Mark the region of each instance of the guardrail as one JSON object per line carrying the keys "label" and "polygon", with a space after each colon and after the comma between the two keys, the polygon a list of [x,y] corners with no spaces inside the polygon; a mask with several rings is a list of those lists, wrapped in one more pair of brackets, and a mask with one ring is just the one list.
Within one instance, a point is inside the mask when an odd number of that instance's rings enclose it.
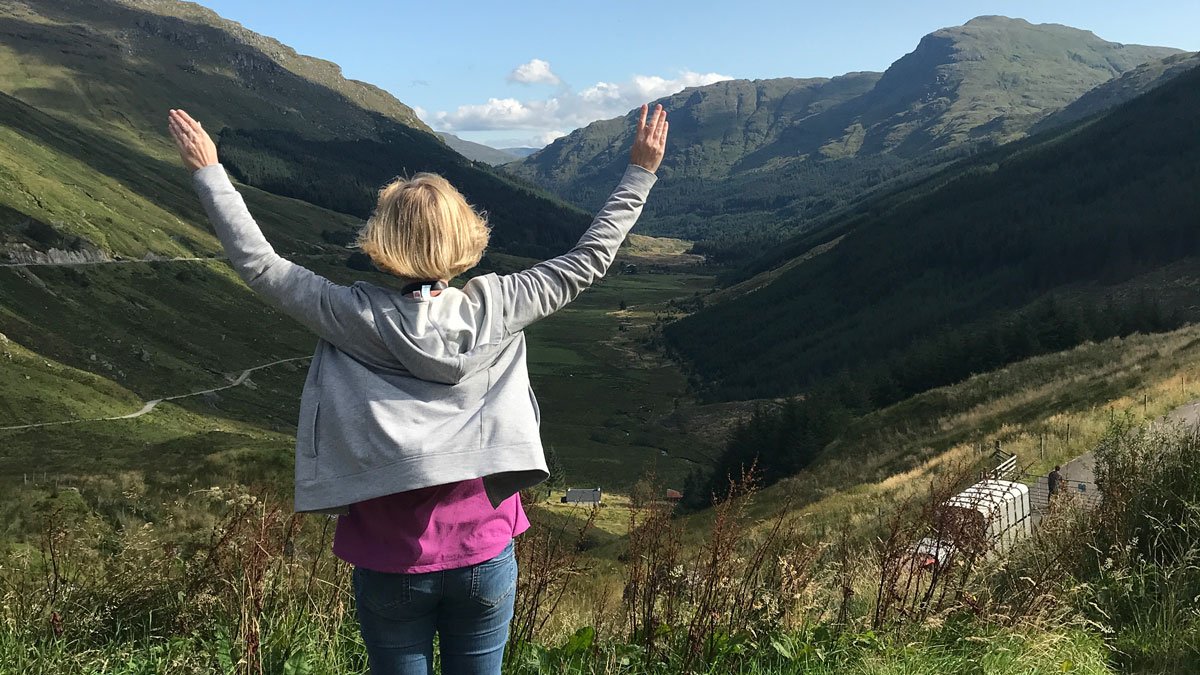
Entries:
{"label": "guardrail", "polygon": [[[1101,499],[1101,494],[1095,482],[1064,479],[1060,485],[1056,499],[1071,500],[1087,506],[1097,506]],[[1029,485],[1029,495],[1031,507],[1038,512],[1043,512],[1049,507],[1050,497],[1048,479],[1047,475],[1033,474],[1022,474],[1016,477]]]}
{"label": "guardrail", "polygon": [[980,480],[994,479],[997,480],[1014,480],[1018,478],[1017,458],[1015,454],[1006,453],[1000,450],[996,450],[992,455],[992,458],[998,460],[998,464],[992,469],[981,472],[980,476]]}

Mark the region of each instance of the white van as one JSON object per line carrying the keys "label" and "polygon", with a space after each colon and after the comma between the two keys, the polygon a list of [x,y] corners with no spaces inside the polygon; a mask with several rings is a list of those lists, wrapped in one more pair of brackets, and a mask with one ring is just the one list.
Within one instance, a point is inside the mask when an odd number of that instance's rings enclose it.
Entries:
{"label": "white van", "polygon": [[989,556],[1004,552],[1018,540],[1032,533],[1032,521],[1028,486],[1019,482],[994,479],[985,479],[947,500],[939,507],[938,522],[934,524],[935,534],[919,541],[913,550],[922,568],[947,565],[958,550],[973,550],[977,554]]}

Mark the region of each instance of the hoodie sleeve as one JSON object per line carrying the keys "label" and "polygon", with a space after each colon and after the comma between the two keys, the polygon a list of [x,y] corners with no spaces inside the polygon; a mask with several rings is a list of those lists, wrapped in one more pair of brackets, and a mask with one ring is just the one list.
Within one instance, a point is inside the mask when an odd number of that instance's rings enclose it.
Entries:
{"label": "hoodie sleeve", "polygon": [[558,257],[540,263],[525,271],[499,277],[505,327],[508,332],[515,333],[562,308],[592,284],[605,275],[612,263],[621,244],[638,219],[651,188],[657,180],[655,174],[639,166],[631,164],[587,231],[572,250]]}
{"label": "hoodie sleeve", "polygon": [[362,354],[369,340],[378,340],[371,308],[362,290],[338,285],[321,276],[278,255],[266,239],[221,164],[200,168],[192,175],[195,189],[234,269],[252,290],[330,343],[352,354]]}

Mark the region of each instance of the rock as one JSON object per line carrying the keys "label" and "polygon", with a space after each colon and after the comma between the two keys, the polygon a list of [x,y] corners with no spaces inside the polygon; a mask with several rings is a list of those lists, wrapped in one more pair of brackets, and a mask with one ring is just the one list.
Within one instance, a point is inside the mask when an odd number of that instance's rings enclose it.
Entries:
{"label": "rock", "polygon": [[77,250],[66,250],[51,248],[45,252],[34,250],[20,250],[11,251],[9,255],[13,262],[32,264],[72,264],[108,262],[114,259],[105,252],[91,245]]}
{"label": "rock", "polygon": [[27,268],[17,268],[17,274],[28,281],[38,289],[53,294],[48,288],[44,281],[43,281]]}

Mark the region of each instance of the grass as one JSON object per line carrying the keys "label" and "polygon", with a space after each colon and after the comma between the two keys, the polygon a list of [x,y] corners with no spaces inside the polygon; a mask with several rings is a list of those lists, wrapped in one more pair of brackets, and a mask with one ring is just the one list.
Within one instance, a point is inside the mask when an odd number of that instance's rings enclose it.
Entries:
{"label": "grass", "polygon": [[[887,514],[966,464],[985,462],[996,440],[1018,456],[1019,464],[1031,473],[1044,473],[1049,467],[1093,449],[1115,419],[1152,420],[1200,396],[1200,326],[1172,332],[1111,340],[1029,360],[947,387],[936,389],[852,422],[815,465],[794,477],[760,491],[748,505],[747,542],[763,537],[781,512],[795,525],[799,540],[825,543],[844,534],[862,546],[874,540],[883,531]],[[593,596],[620,597],[623,567],[619,560],[627,542],[602,538],[587,553],[593,572],[592,583],[574,601],[586,605]],[[682,517],[679,524],[685,547],[699,548],[714,522],[712,510]],[[724,406],[705,406],[687,411],[693,416],[738,414]],[[580,524],[588,516],[582,511],[565,511]]]}
{"label": "grass", "polygon": [[834,530],[845,521],[865,525],[876,519],[880,506],[894,503],[956,462],[984,460],[998,440],[1006,452],[1016,453],[1019,465],[1031,474],[1044,474],[1050,467],[1080,455],[1094,447],[1113,420],[1128,415],[1138,420],[1152,420],[1200,396],[1200,328],[1188,327],[1173,332],[1114,339],[1024,361],[991,373],[978,375],[956,385],[936,389],[855,421],[812,468],[763,491],[757,510],[762,516],[788,503],[807,518],[811,528]]}
{"label": "grass", "polygon": [[[594,483],[608,490],[626,491],[648,471],[678,485],[694,463],[705,459],[692,453],[687,437],[665,427],[657,421],[690,401],[686,383],[678,368],[651,355],[642,360],[645,348],[638,342],[654,319],[655,308],[672,298],[686,297],[711,285],[711,276],[680,274],[611,275],[556,315],[529,328],[529,369],[543,415],[543,442],[554,447],[563,462],[569,482]],[[619,310],[623,301],[628,309]]]}
{"label": "grass", "polygon": [[[629,533],[630,501],[613,495],[597,510],[529,499],[530,513],[538,527],[568,533],[563,544],[580,547],[573,588],[510,672],[681,673],[686,653],[672,637],[654,658],[620,626],[627,567],[640,551],[676,550],[678,563],[665,558],[663,570],[677,564],[733,582],[729,597],[761,598],[766,604],[730,625],[754,628],[714,634],[694,673],[1112,673],[1110,644],[1086,625],[1039,619],[1032,627],[937,614],[927,623],[873,632],[863,617],[870,616],[873,568],[869,561],[881,505],[886,512],[970,455],[975,442],[1001,438],[1008,447],[1048,420],[1071,420],[1075,432],[1058,450],[1068,453],[1092,446],[1112,408],[1146,420],[1200,394],[1178,374],[1200,364],[1200,327],[1103,343],[1005,368],[861,419],[831,448],[812,476],[772,487],[746,502],[743,514],[721,526],[718,512],[665,522],[679,531],[680,549],[669,549],[669,539],[633,541]],[[232,528],[249,538],[254,531],[283,534],[284,519],[257,526],[270,506],[242,515],[250,520],[236,527],[226,520],[245,499],[237,489],[210,501],[210,484],[184,478],[189,463],[203,475],[264,485],[287,483],[289,434],[271,432],[236,419],[202,414],[168,404],[162,415],[92,428],[78,424],[75,444],[48,458],[85,457],[89,447],[119,447],[126,438],[129,456],[97,458],[100,469],[57,486],[11,482],[2,517],[10,543],[4,570],[48,555],[45,546],[51,538],[61,547],[64,574],[84,574],[97,541],[109,551],[101,565],[110,571],[91,579],[74,576],[72,591],[58,600],[66,631],[59,639],[46,613],[36,619],[38,638],[13,626],[20,604],[7,598],[8,627],[0,630],[0,662],[24,664],[28,672],[157,672],[169,663],[187,673],[246,658],[247,630],[261,647],[257,657],[268,672],[284,672],[303,663],[314,672],[366,672],[339,566],[322,569],[330,585],[314,596],[303,590],[304,569],[328,550],[320,519],[304,519],[306,529],[296,535],[296,559],[283,555],[281,539],[264,540],[265,550],[278,552],[255,563],[253,538],[218,557],[223,587],[162,608],[163,622],[202,611],[214,622],[197,624],[190,633],[129,615],[118,632],[109,627],[94,598],[149,593],[144,577],[123,579],[112,565],[180,570],[181,584],[203,570],[206,533]],[[804,562],[796,615],[774,614],[779,590],[774,561],[748,568],[756,546],[781,545],[779,555]],[[292,569],[250,617],[232,610],[254,606],[256,587],[226,582],[254,578],[254,564]],[[1143,618],[1122,633],[1125,647],[1155,654],[1155,614]],[[850,581],[843,581],[837,537],[845,537],[856,561]],[[836,627],[841,584],[850,583],[850,624]],[[718,567],[708,567],[718,529],[733,538]],[[782,511],[791,533],[773,543],[767,518]],[[179,550],[179,561],[165,566],[144,559],[164,551]],[[575,634],[581,625],[601,630],[584,648]],[[580,521],[595,514],[578,544],[568,544]],[[119,470],[122,465],[156,466],[158,474]],[[703,576],[681,588],[701,588]],[[46,539],[38,531],[64,532]]]}

